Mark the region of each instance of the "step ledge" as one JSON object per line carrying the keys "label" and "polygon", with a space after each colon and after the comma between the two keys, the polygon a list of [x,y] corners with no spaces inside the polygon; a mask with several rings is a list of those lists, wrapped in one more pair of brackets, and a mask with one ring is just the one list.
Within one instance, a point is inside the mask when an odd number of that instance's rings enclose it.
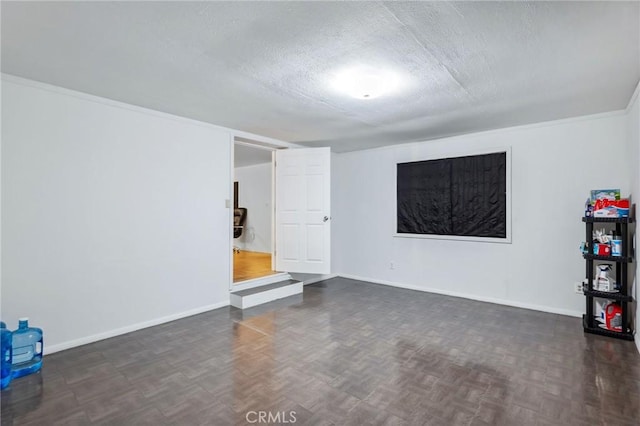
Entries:
{"label": "step ledge", "polygon": [[287,272],[277,272],[277,273],[261,277],[238,282],[232,284],[232,287],[229,291],[232,293],[248,289],[260,287],[275,283],[289,279],[292,279],[291,275]]}
{"label": "step ledge", "polygon": [[276,300],[303,293],[303,282],[291,279],[276,283],[255,288],[233,292],[230,296],[231,305],[240,309],[245,309],[256,306]]}

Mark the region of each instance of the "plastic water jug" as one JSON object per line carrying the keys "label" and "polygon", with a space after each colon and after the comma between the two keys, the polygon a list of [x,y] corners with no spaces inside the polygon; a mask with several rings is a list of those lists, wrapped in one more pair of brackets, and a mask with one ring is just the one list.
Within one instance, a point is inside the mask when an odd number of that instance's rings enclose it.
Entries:
{"label": "plastic water jug", "polygon": [[28,326],[28,318],[19,318],[19,326],[17,330],[13,332],[12,346],[12,377],[17,378],[39,371],[42,365],[43,343],[43,333],[41,329]]}
{"label": "plastic water jug", "polygon": [[4,322],[0,322],[0,331],[1,335],[0,348],[0,353],[1,357],[0,362],[0,389],[5,389],[11,381],[12,377],[12,333],[6,328],[6,324]]}

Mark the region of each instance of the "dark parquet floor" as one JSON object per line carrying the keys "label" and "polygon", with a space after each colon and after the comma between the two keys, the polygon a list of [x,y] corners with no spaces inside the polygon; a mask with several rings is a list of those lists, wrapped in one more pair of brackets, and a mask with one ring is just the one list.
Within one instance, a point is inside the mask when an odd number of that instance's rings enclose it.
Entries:
{"label": "dark parquet floor", "polygon": [[10,390],[2,393],[2,425],[197,425],[266,424],[339,425],[640,425],[640,357],[633,343],[583,334],[579,319],[336,278],[306,287],[304,294],[244,311],[225,308],[47,356],[41,373],[13,381]]}

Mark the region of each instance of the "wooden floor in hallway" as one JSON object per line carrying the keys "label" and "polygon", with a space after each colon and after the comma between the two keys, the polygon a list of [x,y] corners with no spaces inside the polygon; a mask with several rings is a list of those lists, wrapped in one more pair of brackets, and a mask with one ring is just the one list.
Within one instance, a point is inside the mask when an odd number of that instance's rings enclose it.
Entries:
{"label": "wooden floor in hallway", "polygon": [[234,283],[238,282],[263,277],[277,273],[272,270],[272,262],[271,253],[255,252],[242,250],[239,252],[233,252],[234,266],[234,272],[233,279]]}
{"label": "wooden floor in hallway", "polygon": [[640,357],[634,343],[583,333],[581,319],[338,278],[306,286],[303,294],[242,311],[227,307],[46,356],[41,373],[15,380],[2,395],[2,425],[212,425],[216,426],[257,424],[258,412],[272,413],[273,424],[318,425],[415,425],[450,426],[637,425],[640,418]]}

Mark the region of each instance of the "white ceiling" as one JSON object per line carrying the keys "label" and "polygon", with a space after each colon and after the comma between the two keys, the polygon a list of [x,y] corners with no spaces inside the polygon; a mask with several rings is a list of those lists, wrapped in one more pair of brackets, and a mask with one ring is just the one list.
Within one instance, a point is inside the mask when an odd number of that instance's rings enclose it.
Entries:
{"label": "white ceiling", "polygon": [[242,167],[266,163],[270,163],[272,160],[272,151],[266,149],[250,147],[246,145],[236,143],[234,146],[234,167]]}
{"label": "white ceiling", "polygon": [[[615,110],[625,108],[640,77],[640,4],[636,2],[389,2],[1,2],[2,71],[8,73],[133,104],[309,146],[332,146],[334,151],[341,152]],[[331,90],[330,77],[345,67],[362,64],[391,70],[405,77],[402,91],[370,100],[353,99]]]}

